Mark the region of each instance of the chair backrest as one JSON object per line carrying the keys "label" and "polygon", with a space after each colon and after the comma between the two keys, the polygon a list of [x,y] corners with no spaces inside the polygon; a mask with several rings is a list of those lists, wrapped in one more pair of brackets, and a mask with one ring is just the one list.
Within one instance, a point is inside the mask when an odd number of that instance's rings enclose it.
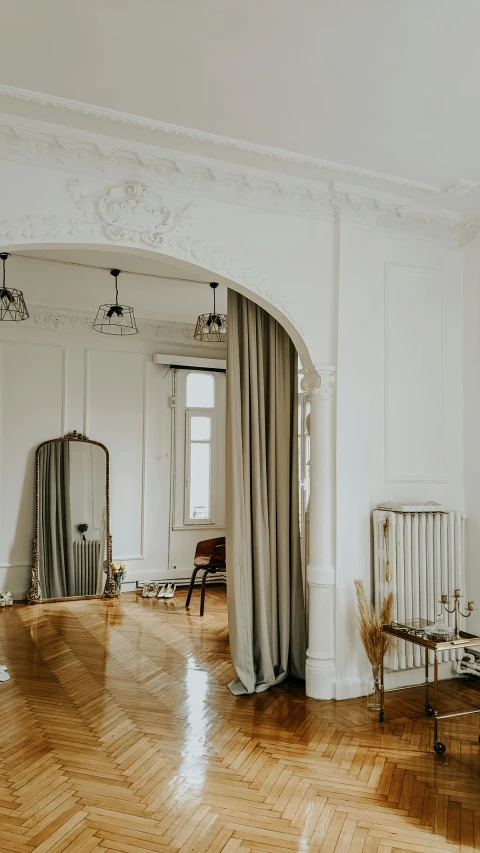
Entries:
{"label": "chair backrest", "polygon": [[210,566],[218,568],[224,568],[226,564],[226,540],[224,536],[202,541],[197,543],[194,561],[194,566]]}

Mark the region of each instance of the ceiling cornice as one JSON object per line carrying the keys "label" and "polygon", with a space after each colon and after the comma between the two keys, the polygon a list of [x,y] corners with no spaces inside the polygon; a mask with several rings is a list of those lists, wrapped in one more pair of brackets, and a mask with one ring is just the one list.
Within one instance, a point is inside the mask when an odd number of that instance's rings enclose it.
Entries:
{"label": "ceiling cornice", "polygon": [[[336,181],[307,180],[252,167],[236,165],[201,156],[195,157],[146,144],[64,127],[41,121],[0,114],[0,159],[87,176],[123,182],[135,179],[150,185],[167,186],[178,192],[193,196],[280,212],[334,221],[349,221],[411,237],[438,239],[454,245],[463,245],[480,234],[480,212],[475,210],[466,217],[453,205],[455,201],[479,189],[471,182],[459,182],[441,195],[415,193],[415,197],[398,190],[395,194],[377,185],[361,185]],[[439,201],[448,202],[448,206],[440,206]]]}
{"label": "ceiling cornice", "polygon": [[359,167],[348,165],[301,153],[220,135],[159,120],[133,114],[76,100],[6,85],[0,83],[0,94],[18,100],[39,105],[63,110],[114,122],[124,125],[128,125],[226,148],[313,168],[341,176],[348,176],[411,190],[415,190],[434,195],[448,190],[435,185]]}

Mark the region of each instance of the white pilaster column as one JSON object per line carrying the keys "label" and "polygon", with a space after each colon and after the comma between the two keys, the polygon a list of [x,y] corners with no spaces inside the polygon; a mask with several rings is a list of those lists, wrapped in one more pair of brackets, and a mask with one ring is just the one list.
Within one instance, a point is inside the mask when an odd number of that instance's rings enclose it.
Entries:
{"label": "white pilaster column", "polygon": [[302,389],[307,392],[310,405],[310,477],[308,562],[307,567],[308,639],[306,670],[306,695],[320,700],[334,698],[336,677],[335,664],[335,367],[318,367],[313,371],[307,372],[302,379]]}

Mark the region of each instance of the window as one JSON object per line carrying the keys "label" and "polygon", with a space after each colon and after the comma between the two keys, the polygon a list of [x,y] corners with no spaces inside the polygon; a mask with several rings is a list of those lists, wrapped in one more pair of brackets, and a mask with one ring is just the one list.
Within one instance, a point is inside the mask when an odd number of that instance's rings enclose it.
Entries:
{"label": "window", "polygon": [[186,392],[186,402],[187,408],[213,408],[215,405],[215,381],[213,375],[196,371],[187,375]]}
{"label": "window", "polygon": [[187,409],[186,417],[187,421],[186,434],[187,438],[186,455],[187,470],[186,483],[186,505],[187,523],[193,520],[210,520],[211,494],[211,455],[212,424],[210,416],[203,416],[198,414],[198,408],[193,415],[191,410]]}
{"label": "window", "polygon": [[225,407],[225,375],[221,373],[210,373],[206,371],[177,369],[175,373],[174,398],[174,468],[173,472],[174,492],[174,505],[173,528],[208,525],[219,527],[224,527],[224,451]]}

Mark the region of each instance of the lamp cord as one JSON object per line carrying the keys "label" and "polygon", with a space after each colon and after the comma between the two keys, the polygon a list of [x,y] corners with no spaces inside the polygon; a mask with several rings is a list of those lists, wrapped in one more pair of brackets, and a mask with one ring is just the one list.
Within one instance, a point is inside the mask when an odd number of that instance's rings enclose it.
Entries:
{"label": "lamp cord", "polygon": [[5,258],[2,259],[3,265],[3,281],[2,290],[5,290],[6,270],[5,267],[6,261],[5,263]]}

